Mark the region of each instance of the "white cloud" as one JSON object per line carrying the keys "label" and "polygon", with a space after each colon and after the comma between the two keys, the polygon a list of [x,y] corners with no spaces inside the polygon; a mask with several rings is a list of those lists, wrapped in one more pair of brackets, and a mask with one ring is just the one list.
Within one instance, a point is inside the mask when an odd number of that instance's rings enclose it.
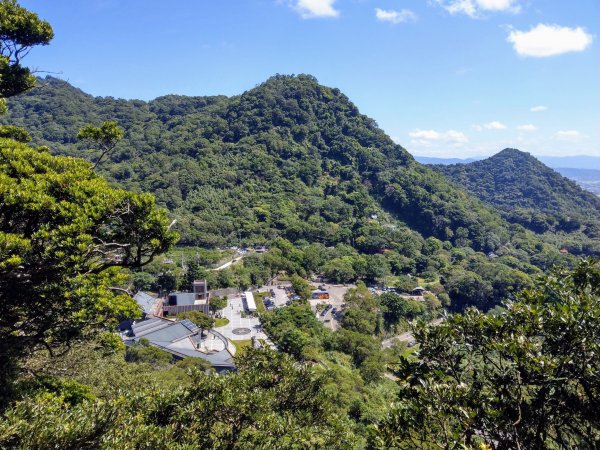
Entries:
{"label": "white cloud", "polygon": [[570,52],[579,52],[585,50],[592,42],[593,38],[582,27],[572,28],[555,25],[539,24],[528,31],[512,30],[509,34],[507,41],[513,44],[513,48],[519,56],[541,57],[548,57]]}
{"label": "white cloud", "polygon": [[450,130],[445,133],[445,138],[458,143],[464,143],[468,142],[468,139],[466,135],[462,132],[456,131],[454,130]]}
{"label": "white cloud", "polygon": [[540,106],[535,106],[530,108],[530,111],[533,112],[542,112],[547,110],[549,109],[545,106],[539,105]]}
{"label": "white cloud", "polygon": [[411,144],[418,147],[429,147],[434,144],[439,145],[446,145],[455,147],[459,147],[468,142],[469,140],[467,136],[462,132],[454,130],[449,130],[445,132],[441,132],[434,130],[425,130],[417,129],[407,134],[412,138]]}
{"label": "white cloud", "polygon": [[422,130],[418,129],[412,132],[409,132],[409,136],[412,138],[416,138],[431,139],[435,140],[441,138],[441,133],[438,132],[434,130]]}
{"label": "white cloud", "polygon": [[482,125],[483,128],[493,130],[497,130],[506,129],[506,125],[498,121],[493,121]]}
{"label": "white cloud", "polygon": [[469,0],[454,0],[448,1],[438,0],[439,4],[452,14],[462,13],[472,17],[476,17],[476,9],[473,1]]}
{"label": "white cloud", "polygon": [[521,131],[536,131],[537,129],[537,127],[535,125],[531,124],[527,124],[523,125],[517,126],[517,129]]}
{"label": "white cloud", "polygon": [[415,13],[409,10],[404,9],[400,11],[390,10],[384,10],[376,7],[375,12],[376,18],[380,21],[386,21],[395,24],[399,24],[399,23],[415,21],[417,17]]}
{"label": "white cloud", "polygon": [[584,135],[578,131],[574,130],[562,130],[557,132],[555,136],[557,139],[564,140],[578,140],[584,137]]}
{"label": "white cloud", "polygon": [[336,17],[339,16],[339,11],[333,7],[336,0],[297,0],[297,2],[293,4],[293,8],[300,13],[302,18]]}
{"label": "white cloud", "polygon": [[487,12],[505,12],[516,13],[520,12],[521,8],[517,0],[435,0],[436,3],[445,9],[451,14],[465,14],[473,18],[481,17],[482,13]]}
{"label": "white cloud", "polygon": [[476,0],[476,2],[481,9],[491,11],[509,11],[514,13],[519,12],[521,8],[517,1],[513,0]]}

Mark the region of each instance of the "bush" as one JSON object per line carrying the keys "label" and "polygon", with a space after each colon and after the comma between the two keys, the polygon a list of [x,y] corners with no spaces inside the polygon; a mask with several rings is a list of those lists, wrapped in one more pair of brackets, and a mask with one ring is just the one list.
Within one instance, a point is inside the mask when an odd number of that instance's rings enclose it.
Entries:
{"label": "bush", "polygon": [[213,329],[215,322],[215,320],[207,315],[199,311],[190,311],[186,312],[179,313],[176,317],[180,320],[187,319],[191,321],[195,324],[200,328],[204,330]]}
{"label": "bush", "polygon": [[150,345],[150,343],[147,339],[143,338],[127,349],[126,356],[126,361],[137,363],[146,363],[157,367],[164,366],[172,362],[172,356],[170,353]]}

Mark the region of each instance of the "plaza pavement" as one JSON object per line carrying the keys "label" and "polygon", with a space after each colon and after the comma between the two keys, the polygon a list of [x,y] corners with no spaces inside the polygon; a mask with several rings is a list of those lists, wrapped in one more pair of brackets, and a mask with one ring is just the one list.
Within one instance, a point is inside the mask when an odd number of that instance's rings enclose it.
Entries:
{"label": "plaza pavement", "polygon": [[[225,326],[216,328],[217,331],[231,340],[246,340],[256,336],[259,339],[267,339],[267,337],[263,331],[258,318],[254,317],[250,317],[242,318],[241,313],[244,309],[243,302],[241,297],[233,297],[228,299],[228,304],[221,312],[221,316],[228,319],[229,323]],[[234,334],[233,331],[238,328],[247,328],[251,330],[249,334],[238,335]]]}

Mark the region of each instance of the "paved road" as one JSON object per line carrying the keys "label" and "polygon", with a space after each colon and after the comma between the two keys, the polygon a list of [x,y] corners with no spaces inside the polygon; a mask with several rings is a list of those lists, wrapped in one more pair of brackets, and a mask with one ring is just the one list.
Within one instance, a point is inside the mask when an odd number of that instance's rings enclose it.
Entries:
{"label": "paved road", "polygon": [[[415,340],[411,332],[406,332],[388,339],[382,341],[382,348],[390,348],[396,341],[400,342],[409,343]],[[443,322],[444,318],[440,318],[430,322],[430,325],[436,326]]]}
{"label": "paved road", "polygon": [[245,257],[250,254],[254,253],[255,252],[251,250],[244,253],[242,253],[236,252],[231,261],[225,263],[216,268],[210,270],[217,271],[222,270],[226,268],[231,266],[233,264],[240,262]]}
{"label": "paved road", "polygon": [[223,264],[220,266],[216,268],[215,268],[211,270],[217,271],[222,270],[226,268],[231,266],[231,265],[240,261],[247,255],[245,254],[236,254],[232,260]]}
{"label": "paved road", "polygon": [[408,343],[414,340],[413,336],[411,332],[406,332],[388,339],[382,341],[382,347],[383,349],[392,347],[392,345],[396,342],[401,342]]}

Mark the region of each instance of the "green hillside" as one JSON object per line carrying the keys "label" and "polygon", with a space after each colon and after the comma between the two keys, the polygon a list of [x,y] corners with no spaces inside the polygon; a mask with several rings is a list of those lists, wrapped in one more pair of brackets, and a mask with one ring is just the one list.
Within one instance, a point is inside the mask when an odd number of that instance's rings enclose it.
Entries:
{"label": "green hillside", "polygon": [[[238,97],[165,97],[149,102],[94,98],[60,80],[48,78],[33,90],[37,78],[20,62],[34,46],[47,45],[54,35],[51,26],[13,0],[0,0],[0,118],[10,106],[0,125],[0,449],[300,449],[311,450],[599,448],[600,444],[600,377],[600,261],[577,258],[557,248],[564,237],[594,239],[586,203],[562,203],[552,227],[538,235],[501,217],[500,213],[442,175],[418,163],[337,90],[320,86],[312,76],[277,76]],[[213,290],[205,304],[193,294],[176,306],[186,311],[163,319],[152,315],[170,291],[187,290],[204,277]],[[308,302],[319,276],[332,297]],[[255,294],[261,307],[253,308],[250,292],[242,302],[238,293],[270,284]],[[268,243],[268,249],[249,251],[222,246]],[[265,296],[277,297],[277,309],[261,304]],[[542,208],[557,209],[553,203],[532,202],[531,209]],[[519,180],[521,164],[516,162],[512,171]],[[216,293],[218,287],[237,288]]]}
{"label": "green hillside", "polygon": [[[126,130],[126,136],[107,163],[101,165],[101,173],[121,186],[136,192],[152,192],[160,203],[176,214],[184,243],[211,246],[238,243],[257,244],[275,236],[333,245],[340,242],[351,243],[366,233],[364,229],[373,213],[387,226],[384,241],[399,241],[410,235],[402,223],[422,234],[488,251],[495,250],[510,237],[507,228],[495,213],[450,184],[440,175],[413,160],[407,151],[392,141],[373,120],[365,116],[338,90],[322,86],[311,76],[276,76],[240,96],[230,98],[166,96],[147,102],[92,97],[62,81],[48,77],[40,83],[41,87],[10,101],[9,114],[2,121],[24,127],[33,135],[34,143],[50,146],[54,152],[92,158],[76,141],[77,130],[85,124],[114,119]],[[374,244],[373,252],[386,245]]]}
{"label": "green hillside", "polygon": [[466,164],[442,165],[433,166],[435,170],[447,176],[486,203],[499,209],[506,220],[523,226],[550,239],[552,235],[557,235],[564,247],[575,253],[599,254],[600,250],[598,243],[600,236],[600,198],[584,190],[575,183],[549,168],[530,154],[514,149],[506,149],[487,159]]}
{"label": "green hillside", "polygon": [[[150,192],[177,220],[176,227],[182,237],[181,244],[211,248],[238,245],[268,244],[277,249],[265,259],[246,259],[242,267],[233,267],[227,271],[201,273],[215,287],[259,285],[280,271],[303,276],[318,272],[339,283],[359,280],[399,283],[407,274],[437,285],[439,293],[447,292],[456,310],[472,304],[486,310],[530,281],[528,277],[570,258],[561,256],[558,250],[564,243],[552,235],[542,240],[521,226],[508,224],[496,211],[428,167],[415,161],[407,151],[392,141],[373,120],[365,116],[338,90],[319,85],[313,76],[276,76],[237,97],[199,97],[165,96],[149,102],[92,97],[58,79],[47,77],[38,88],[9,101],[9,112],[4,122],[25,127],[32,135],[34,144],[48,146],[52,152],[97,160],[98,152],[88,150],[74,138],[82,126],[114,119],[126,130],[124,139],[98,167],[98,172],[116,185],[134,192]],[[149,269],[154,277],[146,285],[166,284],[156,278],[171,270],[158,264]],[[178,286],[181,280],[169,283]]]}

